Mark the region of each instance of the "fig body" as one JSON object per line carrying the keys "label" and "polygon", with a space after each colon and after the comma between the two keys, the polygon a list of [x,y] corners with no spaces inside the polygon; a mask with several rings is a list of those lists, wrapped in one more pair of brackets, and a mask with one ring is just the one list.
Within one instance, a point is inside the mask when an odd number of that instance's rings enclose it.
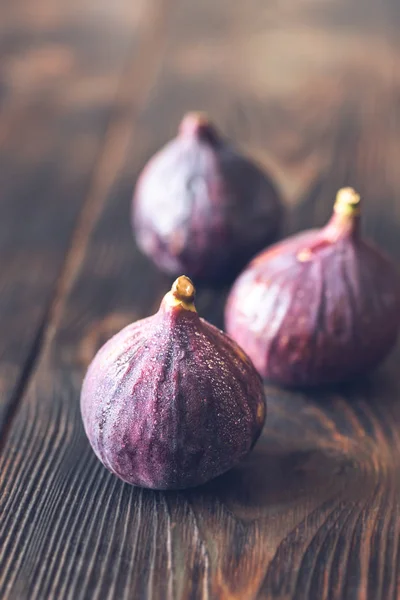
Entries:
{"label": "fig body", "polygon": [[400,285],[399,276],[393,264],[373,245],[361,237],[359,229],[360,209],[359,197],[352,188],[343,188],[338,194],[332,218],[324,228],[300,233],[271,247],[256,257],[238,278],[231,291],[226,308],[226,330],[246,351],[263,377],[285,386],[307,386],[344,381],[373,369],[384,359],[395,343],[400,325]]}
{"label": "fig body", "polygon": [[232,339],[198,316],[193,303],[194,289],[190,280],[182,275],[175,283],[171,291],[165,297],[158,312],[153,316],[128,325],[101,348],[90,365],[82,386],[81,409],[85,431],[98,458],[113,473],[128,483],[155,489],[178,489],[199,485],[228,470],[251,450],[262,430],[266,412],[265,398],[261,379],[250,360]]}
{"label": "fig body", "polygon": [[269,178],[251,161],[240,154],[223,139],[203,114],[189,113],[182,121],[178,136],[158,152],[149,162],[139,178],[134,195],[132,215],[134,232],[138,246],[161,270],[176,275],[186,271],[189,276],[204,280],[228,279],[236,275],[254,254],[263,248],[275,238],[280,228],[283,212],[278,193]]}

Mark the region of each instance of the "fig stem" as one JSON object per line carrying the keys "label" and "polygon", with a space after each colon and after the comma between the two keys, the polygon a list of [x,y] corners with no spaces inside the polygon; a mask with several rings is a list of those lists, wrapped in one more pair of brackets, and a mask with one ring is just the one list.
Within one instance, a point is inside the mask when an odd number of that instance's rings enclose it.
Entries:
{"label": "fig stem", "polygon": [[212,125],[208,116],[205,112],[189,112],[182,119],[179,129],[179,135],[189,138],[196,138],[212,145],[217,147],[220,143],[220,137],[214,126]]}
{"label": "fig stem", "polygon": [[360,217],[361,211],[360,200],[360,196],[352,187],[346,187],[339,190],[337,194],[332,216],[323,230],[323,239],[335,242],[341,239],[349,236],[354,238],[358,237],[360,228]]}
{"label": "fig stem", "polygon": [[336,199],[334,206],[334,211],[336,214],[348,216],[355,216],[360,215],[361,210],[360,205],[360,196],[352,187],[346,187],[339,190],[337,194]]}
{"label": "fig stem", "polygon": [[183,275],[177,278],[173,284],[171,290],[172,294],[179,300],[186,302],[193,302],[195,295],[195,290],[194,286],[192,282],[188,277]]}
{"label": "fig stem", "polygon": [[195,292],[195,288],[192,282],[188,277],[183,275],[177,278],[171,287],[171,291],[167,293],[164,299],[168,306],[172,307],[176,307],[178,306],[193,312],[197,312],[194,304]]}
{"label": "fig stem", "polygon": [[210,124],[210,121],[207,113],[199,111],[191,111],[186,114],[183,118],[180,127],[180,132],[186,134],[192,134],[204,128],[208,128]]}

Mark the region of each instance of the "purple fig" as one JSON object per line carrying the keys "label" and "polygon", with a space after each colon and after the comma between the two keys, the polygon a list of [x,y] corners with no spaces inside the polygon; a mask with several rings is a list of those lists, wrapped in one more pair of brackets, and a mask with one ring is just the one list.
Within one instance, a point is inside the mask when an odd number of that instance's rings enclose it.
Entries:
{"label": "purple fig", "polygon": [[183,271],[190,275],[204,280],[227,279],[237,274],[252,256],[272,241],[279,231],[282,217],[282,206],[275,188],[269,178],[251,161],[238,153],[222,138],[203,113],[188,113],[181,123],[178,136],[157,153],[149,162],[140,176],[135,190],[132,215],[137,244],[145,254],[151,258],[161,270],[177,275]]}
{"label": "purple fig", "polygon": [[383,360],[395,344],[400,325],[400,280],[394,265],[371,243],[362,239],[360,232],[360,198],[352,188],[344,188],[338,193],[332,217],[326,226],[319,230],[307,231],[291,237],[271,247],[255,258],[239,277],[232,288],[226,307],[226,330],[246,351],[263,377],[286,386],[306,386],[343,381],[371,370]]}
{"label": "purple fig", "polygon": [[113,473],[128,483],[155,489],[176,489],[189,487],[204,483],[230,469],[250,451],[260,434],[265,420],[266,408],[262,381],[250,360],[233,340],[198,316],[194,304],[195,291],[192,282],[184,275],[177,279],[155,315],[129,325],[109,340],[99,351],[93,360],[84,379],[81,396],[81,410],[86,433],[98,459]]}

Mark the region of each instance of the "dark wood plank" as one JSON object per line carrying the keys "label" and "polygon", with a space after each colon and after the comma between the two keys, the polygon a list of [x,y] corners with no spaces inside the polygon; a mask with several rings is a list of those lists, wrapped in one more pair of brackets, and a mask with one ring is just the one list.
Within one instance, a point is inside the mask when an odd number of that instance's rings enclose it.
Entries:
{"label": "dark wood plank", "polygon": [[[154,311],[169,281],[157,273],[133,247],[128,219],[131,190],[141,164],[172,133],[186,108],[207,108],[219,123],[271,168],[292,208],[288,228],[293,230],[323,222],[331,208],[334,191],[343,184],[357,185],[365,197],[365,229],[399,260],[399,143],[399,50],[395,35],[400,15],[395,3],[365,3],[360,0],[290,3],[179,1],[165,26],[157,25],[157,48],[148,44],[152,77],[157,74],[158,58],[163,53],[162,68],[153,87],[146,68],[140,72],[147,82],[140,103],[146,105],[136,120],[138,104],[123,114],[103,153],[113,159],[105,180],[99,174],[86,216],[69,254],[38,367],[7,436],[0,463],[0,596],[7,598],[54,598],[249,599],[258,598],[395,600],[398,596],[400,504],[399,454],[400,447],[399,348],[379,372],[366,381],[307,394],[268,388],[269,414],[263,436],[252,455],[239,468],[200,489],[176,493],[155,493],[126,486],[106,472],[95,458],[85,438],[79,416],[79,390],[84,369],[99,345],[124,324]],[[198,311],[220,325],[223,294],[204,289],[199,292]],[[135,98],[135,86],[127,76],[125,96]]]}
{"label": "dark wood plank", "polygon": [[93,166],[96,162],[100,141],[106,133],[112,112],[122,107],[114,107],[119,83],[128,57],[135,49],[137,27],[140,17],[140,4],[117,0],[101,10],[94,10],[93,3],[86,1],[61,2],[57,0],[42,0],[29,4],[18,0],[2,4],[0,28],[0,208],[1,212],[0,233],[0,376],[1,386],[0,409],[0,431],[22,390],[32,368],[46,326],[59,272],[84,198],[87,192]]}

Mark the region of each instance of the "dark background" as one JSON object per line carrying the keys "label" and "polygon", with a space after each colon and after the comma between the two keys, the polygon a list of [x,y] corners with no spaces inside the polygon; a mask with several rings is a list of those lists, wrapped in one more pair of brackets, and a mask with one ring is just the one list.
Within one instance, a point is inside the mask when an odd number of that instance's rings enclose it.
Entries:
{"label": "dark background", "polygon": [[[245,600],[259,598],[392,600],[399,597],[400,462],[399,348],[376,374],[358,383],[304,394],[268,387],[269,413],[262,439],[244,465],[202,488],[180,493],[151,492],[127,486],[111,475],[97,461],[83,433],[79,410],[79,391],[85,368],[101,343],[128,322],[153,313],[170,284],[135,248],[129,225],[129,204],[136,177],[148,157],[173,135],[185,110],[206,109],[222,130],[270,171],[289,207],[287,233],[324,223],[330,214],[335,193],[342,185],[353,185],[363,197],[363,231],[400,261],[400,6],[396,0],[228,0],[0,0],[0,597],[9,600],[57,599]],[[198,312],[220,326],[225,292],[202,288],[198,295]]]}

